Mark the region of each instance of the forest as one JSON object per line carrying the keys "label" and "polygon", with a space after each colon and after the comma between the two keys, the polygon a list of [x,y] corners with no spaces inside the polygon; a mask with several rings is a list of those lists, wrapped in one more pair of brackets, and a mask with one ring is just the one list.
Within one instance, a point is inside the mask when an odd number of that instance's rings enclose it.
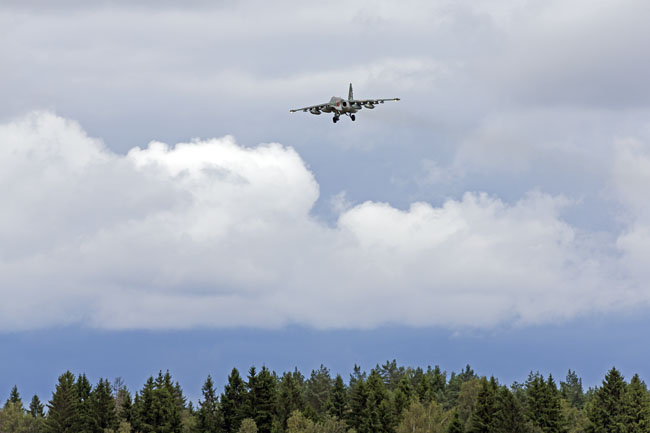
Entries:
{"label": "forest", "polygon": [[414,433],[503,433],[650,432],[650,397],[645,383],[635,374],[628,382],[615,367],[608,371],[600,386],[584,390],[581,378],[571,369],[559,385],[553,377],[531,372],[524,382],[504,385],[495,378],[477,375],[470,366],[448,375],[438,367],[417,368],[398,366],[395,360],[366,371],[355,365],[346,383],[340,375],[333,376],[324,365],[307,377],[297,370],[277,374],[262,366],[259,370],[252,366],[244,377],[234,368],[220,393],[210,375],[205,380],[198,403],[194,404],[185,397],[179,383],[174,381],[168,371],[150,377],[139,391],[132,393],[120,378],[113,380],[101,379],[93,386],[84,373],[76,375],[69,371],[60,376],[49,400],[44,403],[36,394],[28,402],[22,399],[18,387],[14,386],[0,412],[0,432],[93,433]]}

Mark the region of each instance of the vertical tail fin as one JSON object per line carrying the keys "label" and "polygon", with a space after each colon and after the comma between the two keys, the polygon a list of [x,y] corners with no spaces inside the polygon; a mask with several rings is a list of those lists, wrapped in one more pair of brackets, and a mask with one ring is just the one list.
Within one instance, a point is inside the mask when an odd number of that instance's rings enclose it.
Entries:
{"label": "vertical tail fin", "polygon": [[354,99],[353,96],[353,92],[352,83],[350,83],[349,89],[348,100],[350,101]]}

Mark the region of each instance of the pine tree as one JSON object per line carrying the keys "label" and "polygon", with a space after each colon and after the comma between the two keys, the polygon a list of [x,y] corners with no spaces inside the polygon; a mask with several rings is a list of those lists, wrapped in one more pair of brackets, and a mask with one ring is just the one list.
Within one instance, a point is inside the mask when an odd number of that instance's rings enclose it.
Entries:
{"label": "pine tree", "polygon": [[199,408],[197,414],[197,427],[200,432],[205,433],[215,433],[220,432],[220,421],[218,403],[211,376],[209,374],[202,388],[203,400],[199,402]]}
{"label": "pine tree", "polygon": [[560,381],[560,391],[563,398],[572,406],[581,409],[584,407],[584,394],[582,384],[582,379],[577,376],[576,372],[569,369],[565,381]]}
{"label": "pine tree", "polygon": [[37,418],[44,418],[45,414],[44,413],[44,407],[39,398],[37,395],[34,395],[30,403],[29,409],[29,413],[32,417]]}
{"label": "pine tree", "polygon": [[587,427],[587,431],[594,433],[625,432],[626,418],[626,409],[625,405],[626,389],[626,384],[621,374],[613,367],[606,376],[601,387],[595,391],[588,413],[590,423]]}
{"label": "pine tree", "polygon": [[223,419],[223,431],[226,433],[237,433],[244,417],[242,408],[247,400],[246,386],[237,369],[233,368],[228,378],[228,382],[224,388],[224,392],[221,397],[221,408]]}
{"label": "pine tree", "polygon": [[75,384],[75,377],[69,370],[59,377],[55,392],[53,393],[52,398],[48,404],[48,412],[44,426],[44,431],[48,433],[71,433],[79,430],[73,430],[74,426],[78,424],[77,419],[77,409],[78,393]]}
{"label": "pine tree", "polygon": [[398,367],[395,358],[391,361],[387,361],[381,366],[377,365],[376,369],[379,373],[383,381],[386,388],[390,393],[396,390],[399,383],[405,373],[404,367]]}
{"label": "pine tree", "polygon": [[638,374],[635,374],[627,387],[625,403],[626,407],[626,424],[628,431],[637,433],[645,433],[650,432],[650,399],[646,385],[639,377]]}

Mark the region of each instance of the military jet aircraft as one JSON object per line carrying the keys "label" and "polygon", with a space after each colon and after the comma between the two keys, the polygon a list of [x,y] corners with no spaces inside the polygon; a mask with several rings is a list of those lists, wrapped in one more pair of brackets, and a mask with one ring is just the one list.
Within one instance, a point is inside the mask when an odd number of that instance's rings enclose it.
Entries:
{"label": "military jet aircraft", "polygon": [[346,100],[340,97],[332,97],[329,102],[322,104],[295,109],[291,109],[290,112],[293,113],[298,111],[307,112],[316,115],[320,115],[321,112],[328,113],[334,113],[333,118],[333,122],[335,123],[339,121],[341,115],[346,115],[350,117],[352,121],[356,121],[355,113],[363,108],[374,109],[376,104],[382,104],[386,101],[399,101],[401,98],[377,99],[372,99],[358,100],[354,99],[352,85],[350,82],[348,99]]}

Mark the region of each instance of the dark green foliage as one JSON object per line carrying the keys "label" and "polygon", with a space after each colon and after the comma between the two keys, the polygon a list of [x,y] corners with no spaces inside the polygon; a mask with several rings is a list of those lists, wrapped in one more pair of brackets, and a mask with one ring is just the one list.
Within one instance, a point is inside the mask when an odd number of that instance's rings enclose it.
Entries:
{"label": "dark green foliage", "polygon": [[180,433],[182,429],[181,415],[184,403],[182,394],[179,395],[179,387],[172,383],[169,371],[163,375],[161,371],[155,380],[151,376],[147,381],[142,391],[136,395],[132,414],[134,430],[144,433]]}
{"label": "dark green foliage", "polygon": [[199,400],[199,408],[196,415],[197,417],[197,422],[196,426],[199,432],[204,433],[216,433],[221,431],[220,428],[221,427],[220,416],[217,398],[212,379],[209,374],[202,388],[203,400]]}
{"label": "dark green foliage", "polygon": [[449,380],[445,389],[444,396],[442,400],[443,406],[446,410],[450,409],[457,404],[458,396],[459,396],[462,384],[474,379],[478,378],[469,365],[466,365],[465,369],[457,374],[452,372]]}
{"label": "dark green foliage", "polygon": [[624,433],[627,431],[626,424],[627,419],[625,398],[626,396],[626,385],[621,374],[613,367],[607,374],[602,386],[596,390],[588,412],[588,416],[590,423],[587,428],[587,432],[600,433],[611,433],[609,432]]}
{"label": "dark green foliage", "polygon": [[[458,411],[454,411],[453,417],[452,420],[448,426],[447,431],[447,433],[462,433],[464,432],[463,428]],[[505,432],[509,430],[503,430]]]}
{"label": "dark green foliage", "polygon": [[560,381],[560,391],[563,398],[573,407],[581,409],[584,407],[584,396],[582,384],[582,379],[578,377],[575,372],[569,369],[566,377],[566,381]]}
{"label": "dark green foliage", "polygon": [[353,371],[350,376],[349,385],[350,388],[353,388],[357,382],[366,380],[366,373],[361,370],[361,367],[356,364],[355,364],[353,368]]}
{"label": "dark green foliage", "polygon": [[29,411],[28,411],[31,416],[35,418],[42,418],[45,416],[44,411],[44,406],[37,395],[34,395],[30,403],[29,407]]}
{"label": "dark green foliage", "polygon": [[278,386],[278,391],[277,412],[282,429],[285,429],[289,418],[294,411],[303,411],[305,406],[304,391],[304,377],[296,368],[294,371],[285,373],[280,380]]}
{"label": "dark green foliage", "polygon": [[625,402],[626,422],[630,427],[634,431],[644,432],[650,430],[650,398],[646,384],[640,378],[636,373],[626,388]]}
{"label": "dark green foliage", "polygon": [[409,406],[413,397],[414,391],[409,380],[406,376],[403,376],[398,385],[398,387],[394,395],[395,417],[398,422],[401,417],[401,415],[405,409]]}
{"label": "dark green foliage", "polygon": [[107,429],[115,429],[117,426],[117,415],[115,401],[112,394],[111,386],[108,380],[100,379],[96,387],[92,390],[88,400],[91,418],[90,428],[86,431],[97,433],[102,433]]}
{"label": "dark green foliage", "polygon": [[429,378],[430,388],[432,394],[434,399],[439,402],[443,400],[446,383],[446,372],[441,371],[440,367],[437,364],[432,371],[429,367],[427,374]]}
{"label": "dark green foliage", "polygon": [[16,407],[22,410],[23,408],[23,403],[20,396],[17,386],[15,384],[10,393],[10,397],[8,399],[5,403],[5,407],[6,407],[10,404],[12,404]]}
{"label": "dark green foliage", "polygon": [[[271,433],[276,405],[275,397],[276,389],[276,379],[264,365],[258,375],[249,377],[249,401],[251,414],[250,418],[254,420],[259,433]],[[253,367],[250,372],[254,375],[255,371]]]}
{"label": "dark green foliage", "polygon": [[[234,368],[219,401],[211,376],[205,381],[197,410],[185,398],[178,382],[173,382],[169,372],[148,379],[140,391],[132,397],[120,379],[113,386],[104,378],[93,388],[84,373],[76,377],[69,371],[61,375],[48,405],[49,411],[44,415],[43,405],[37,396],[33,397],[26,412],[16,385],[0,412],[0,432],[25,433],[106,433],[110,432],[157,433],[238,433],[241,428],[251,433],[345,433],[351,427],[357,433],[437,433],[441,432],[494,433],[650,433],[650,395],[644,382],[635,374],[628,385],[615,367],[609,371],[601,387],[583,392],[581,379],[571,370],[559,390],[550,374],[546,380],[540,373],[531,373],[523,386],[515,382],[511,388],[500,386],[495,378],[479,378],[469,366],[446,381],[446,374],[437,367],[425,370],[399,367],[394,360],[377,367],[367,375],[356,365],[347,387],[340,375],[332,380],[325,366],[313,371],[308,382],[297,369],[280,377],[263,366],[259,372],[251,366],[247,385]],[[307,387],[311,387],[311,404],[306,402]],[[241,420],[245,417],[249,418],[244,428]]]}
{"label": "dark green foliage", "polygon": [[329,370],[323,365],[321,365],[318,370],[313,370],[310,377],[306,382],[306,401],[320,417],[326,412],[328,399],[329,401],[332,385],[332,381]]}
{"label": "dark green foliage", "polygon": [[75,431],[84,432],[93,432],[93,419],[90,404],[90,397],[92,389],[92,386],[85,374],[80,374],[75,384],[75,388],[77,395],[76,410],[77,414],[76,418],[76,422],[74,426]]}
{"label": "dark green foliage", "polygon": [[244,413],[243,409],[247,400],[247,395],[246,386],[237,369],[233,368],[224,389],[224,392],[221,397],[221,408],[223,424],[223,431],[226,433],[236,433],[239,429],[241,422],[244,418]]}
{"label": "dark green foliage", "polygon": [[69,370],[59,377],[55,392],[53,393],[52,398],[48,404],[48,413],[44,425],[44,431],[54,433],[71,433],[79,430],[73,430],[74,426],[78,424],[77,417],[77,410],[78,392],[75,383],[75,377]]}
{"label": "dark green foliage", "polygon": [[478,394],[475,408],[468,422],[468,433],[490,433],[494,431],[492,427],[493,419],[495,413],[496,401],[496,393],[493,385],[483,378],[481,382],[481,388]]}
{"label": "dark green foliage", "polygon": [[493,432],[499,432],[522,433],[527,432],[523,410],[519,402],[508,388],[504,386],[499,388],[496,397],[494,413],[492,422]]}
{"label": "dark green foliage", "polygon": [[357,433],[372,433],[371,418],[371,414],[369,400],[369,392],[367,383],[362,377],[358,377],[354,382],[351,379],[349,404],[350,410],[348,418],[348,424],[355,429]]}
{"label": "dark green foliage", "polygon": [[650,399],[646,385],[636,373],[627,387],[626,399],[625,403],[626,407],[626,421],[629,431],[643,433],[650,432]]}
{"label": "dark green foliage", "polygon": [[343,380],[341,376],[337,375],[334,381],[329,405],[328,406],[330,414],[339,420],[343,420],[345,418],[347,410],[347,393],[345,385]]}
{"label": "dark green foliage", "polygon": [[378,433],[389,433],[393,432],[395,424],[395,418],[389,396],[381,376],[377,370],[373,370],[369,376],[366,382],[368,389],[368,397],[367,401],[368,411],[370,417],[369,424],[373,432]]}
{"label": "dark green foliage", "polygon": [[118,421],[125,421],[132,425],[132,406],[133,406],[130,392],[128,390],[125,386],[119,386],[116,393],[115,403],[116,405],[116,410],[118,417]]}
{"label": "dark green foliage", "polygon": [[399,368],[395,359],[391,361],[387,361],[381,366],[377,365],[376,369],[379,373],[386,387],[389,392],[394,392],[396,389],[400,381],[404,376],[406,372],[403,366]]}
{"label": "dark green foliage", "polygon": [[546,382],[540,373],[533,374],[532,371],[526,384],[527,406],[526,415],[533,425],[539,427],[545,433],[554,433],[561,432],[563,423],[560,402],[560,395],[556,385],[551,375]]}

